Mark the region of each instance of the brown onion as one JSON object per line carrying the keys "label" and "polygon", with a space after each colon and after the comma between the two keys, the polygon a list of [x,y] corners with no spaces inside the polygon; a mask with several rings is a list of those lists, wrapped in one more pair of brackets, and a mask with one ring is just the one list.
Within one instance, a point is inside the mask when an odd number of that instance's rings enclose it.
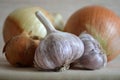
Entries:
{"label": "brown onion", "polygon": [[39,43],[39,39],[38,41],[37,38],[33,37],[31,37],[25,32],[23,32],[23,33],[12,38],[6,43],[3,49],[3,52],[5,52],[5,56],[7,60],[11,65],[19,67],[28,67],[33,66],[33,63],[35,51]]}
{"label": "brown onion", "polygon": [[77,35],[80,35],[81,32],[86,31],[91,34],[91,35],[95,37],[94,38],[98,40],[103,48],[106,52],[105,52],[107,55],[108,61],[109,61],[115,58],[120,52],[119,43],[120,45],[120,21],[118,17],[115,13],[108,9],[104,7],[98,6],[88,6],[86,7],[85,7],[77,11],[73,14],[72,15],[68,20],[65,26],[65,27],[64,31],[73,33]]}

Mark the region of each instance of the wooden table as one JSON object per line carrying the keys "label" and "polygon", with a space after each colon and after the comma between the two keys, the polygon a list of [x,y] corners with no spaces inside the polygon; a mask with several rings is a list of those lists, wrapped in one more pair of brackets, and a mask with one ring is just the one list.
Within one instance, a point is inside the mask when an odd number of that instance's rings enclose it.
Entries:
{"label": "wooden table", "polygon": [[0,53],[1,51],[0,58],[0,80],[19,80],[19,79],[22,80],[22,79],[25,80],[44,80],[48,79],[49,80],[79,80],[100,80],[120,80],[120,56],[119,56],[115,59],[109,63],[108,63],[106,67],[99,70],[92,71],[86,70],[69,70],[62,72],[42,72],[35,70],[37,69],[31,68],[15,68],[9,65],[5,58],[4,54],[2,54],[2,49],[4,45],[4,42],[2,36],[2,30],[5,18],[6,18],[8,14],[17,8],[27,6],[40,6],[45,9],[52,13],[53,12],[58,12],[62,14],[63,16],[63,17],[65,24],[67,20],[72,13],[77,10],[84,6],[88,5],[92,5],[95,4],[104,6],[116,12],[116,14],[120,15],[120,9],[119,4],[120,6],[120,1],[118,0],[0,0]]}

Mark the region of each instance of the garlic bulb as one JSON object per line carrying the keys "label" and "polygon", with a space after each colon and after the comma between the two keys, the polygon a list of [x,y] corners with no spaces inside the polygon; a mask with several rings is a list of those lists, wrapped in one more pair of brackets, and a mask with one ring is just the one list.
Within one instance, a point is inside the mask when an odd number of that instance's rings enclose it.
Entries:
{"label": "garlic bulb", "polygon": [[46,18],[42,12],[38,11],[37,13],[36,11],[36,15],[38,18],[43,24],[46,27],[47,33],[46,37],[42,40],[41,40],[39,45],[37,49],[36,50],[34,58],[34,62],[35,66],[38,70],[62,70],[60,71],[64,70],[69,69],[69,64],[76,60],[77,59],[81,57],[84,51],[84,46],[83,42],[79,39],[80,38],[74,35],[74,34],[62,32],[55,29],[48,19]]}
{"label": "garlic bulb", "polygon": [[94,69],[92,70],[97,69],[101,68],[105,66],[107,62],[107,57],[99,43],[96,41],[98,40],[96,40],[90,35],[86,33],[83,33],[79,36],[82,41],[83,41],[85,49],[83,54],[82,57],[77,60],[74,64],[79,64],[80,66],[80,67],[88,69]]}

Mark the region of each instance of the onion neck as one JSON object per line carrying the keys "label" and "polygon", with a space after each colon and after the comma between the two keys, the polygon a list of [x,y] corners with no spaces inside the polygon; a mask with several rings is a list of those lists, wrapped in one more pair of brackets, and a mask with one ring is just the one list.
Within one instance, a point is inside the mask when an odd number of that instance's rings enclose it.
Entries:
{"label": "onion neck", "polygon": [[37,17],[42,23],[45,27],[47,31],[47,34],[54,32],[56,32],[56,30],[52,24],[41,11],[38,11],[35,13]]}

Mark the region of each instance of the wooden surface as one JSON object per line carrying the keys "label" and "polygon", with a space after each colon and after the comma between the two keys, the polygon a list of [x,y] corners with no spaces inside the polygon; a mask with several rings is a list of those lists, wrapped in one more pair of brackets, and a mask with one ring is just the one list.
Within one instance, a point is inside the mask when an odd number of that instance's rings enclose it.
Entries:
{"label": "wooden surface", "polygon": [[42,72],[35,70],[37,69],[31,68],[15,68],[9,65],[4,56],[4,54],[2,54],[2,49],[4,45],[4,42],[2,36],[2,30],[5,18],[7,17],[7,15],[15,9],[20,7],[29,6],[40,6],[45,9],[49,11],[50,12],[58,12],[62,14],[63,16],[64,22],[66,22],[70,15],[75,11],[79,9],[84,6],[89,5],[93,5],[93,4],[97,5],[101,5],[106,7],[112,10],[118,15],[120,16],[120,9],[119,4],[120,6],[120,0],[0,0],[0,54],[0,80],[3,79],[17,80],[21,79],[26,80],[26,79],[30,80],[31,79],[35,80],[39,79],[44,80],[44,79],[53,80],[77,80],[75,79],[84,80],[108,80],[120,80],[120,56],[119,56],[114,60],[109,63],[108,63],[106,67],[99,70],[92,71],[84,70],[70,70],[62,72]]}

